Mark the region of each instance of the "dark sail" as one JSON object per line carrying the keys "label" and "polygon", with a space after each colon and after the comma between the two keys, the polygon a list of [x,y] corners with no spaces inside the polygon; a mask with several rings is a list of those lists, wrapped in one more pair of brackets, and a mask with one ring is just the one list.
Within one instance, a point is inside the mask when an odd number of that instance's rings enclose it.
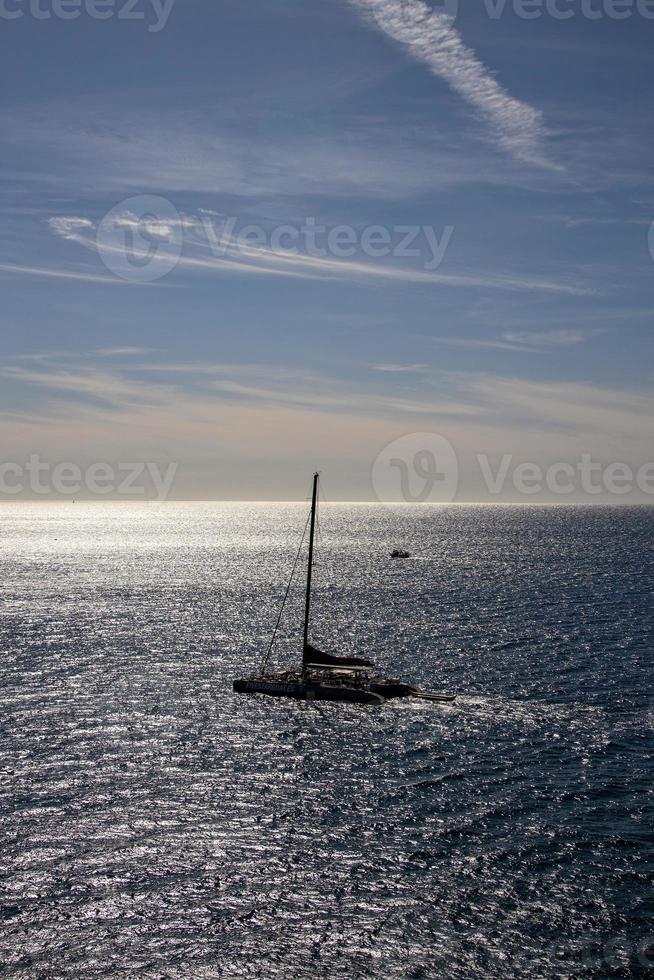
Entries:
{"label": "dark sail", "polygon": [[307,643],[304,647],[303,662],[305,666],[310,664],[313,665],[343,667],[362,667],[373,666],[372,662],[362,658],[354,657],[339,657],[328,654]]}

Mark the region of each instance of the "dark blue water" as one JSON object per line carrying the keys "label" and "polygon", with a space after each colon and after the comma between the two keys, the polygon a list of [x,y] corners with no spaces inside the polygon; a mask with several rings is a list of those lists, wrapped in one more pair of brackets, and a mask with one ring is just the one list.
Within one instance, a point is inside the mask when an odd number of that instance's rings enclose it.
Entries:
{"label": "dark blue water", "polygon": [[[7,505],[0,510],[1,620],[2,909],[0,959],[10,977],[578,977],[651,975],[654,962],[652,863],[654,510],[609,508],[332,506],[322,512],[313,637],[325,649],[371,653],[381,666],[430,688],[458,692],[454,706],[391,702],[381,708],[289,702],[232,695],[231,678],[255,666],[267,643],[306,514],[303,505],[42,505]],[[295,659],[301,595],[295,592],[277,663]],[[389,561],[388,552],[399,545],[415,553],[410,561]]]}

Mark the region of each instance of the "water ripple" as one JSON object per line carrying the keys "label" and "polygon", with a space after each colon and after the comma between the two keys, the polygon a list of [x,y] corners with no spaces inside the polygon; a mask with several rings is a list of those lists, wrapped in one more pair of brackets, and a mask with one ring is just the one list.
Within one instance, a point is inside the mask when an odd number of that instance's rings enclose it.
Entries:
{"label": "water ripple", "polygon": [[[0,749],[3,852],[0,959],[10,977],[453,977],[579,977],[648,975],[654,954],[651,943],[652,705],[651,675],[654,514],[646,509],[420,507],[400,513],[364,506],[326,508],[316,585],[315,636],[329,649],[372,652],[379,663],[426,686],[458,691],[455,704],[309,705],[232,695],[231,677],[255,665],[267,642],[305,509],[289,506],[173,504],[159,506],[17,505],[1,510],[3,584]],[[279,662],[297,656],[298,592],[279,648]],[[389,563],[388,552],[398,541],[421,558]]]}

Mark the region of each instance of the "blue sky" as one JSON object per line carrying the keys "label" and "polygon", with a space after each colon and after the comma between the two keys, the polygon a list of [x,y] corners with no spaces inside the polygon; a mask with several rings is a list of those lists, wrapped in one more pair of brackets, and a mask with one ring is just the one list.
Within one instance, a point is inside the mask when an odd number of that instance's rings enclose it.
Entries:
{"label": "blue sky", "polygon": [[[164,24],[159,3],[138,0],[130,20],[118,15],[126,0],[117,0],[106,20],[93,19],[83,3],[75,19],[35,17],[27,1],[7,0],[1,8],[21,15],[0,20],[2,382],[0,397],[2,458],[21,461],[33,452],[53,461],[156,460],[180,463],[175,492],[180,497],[294,498],[302,495],[312,467],[321,467],[332,499],[370,499],[372,463],[387,443],[409,432],[436,431],[453,443],[464,475],[461,499],[486,499],[473,463],[478,452],[549,464],[589,453],[605,463],[624,459],[636,468],[651,458],[654,261],[647,242],[654,211],[651,92],[654,5],[622,7],[630,16],[616,20],[607,0],[558,0],[574,17],[525,19],[513,3],[450,3],[446,9],[414,0],[175,0]],[[163,198],[180,220],[153,228],[162,258],[180,236],[180,261],[166,274],[149,281],[117,276],[96,241],[108,211],[131,218],[129,199],[145,195]],[[327,229],[346,224],[357,238],[352,256],[276,255],[268,239],[281,224],[300,229],[308,218]],[[383,227],[396,243],[399,227],[429,227],[447,245],[436,269],[423,236],[419,255],[372,256],[361,250],[361,234],[371,225]],[[236,232],[249,224],[262,229],[263,245],[216,254],[205,232],[231,219]]]}

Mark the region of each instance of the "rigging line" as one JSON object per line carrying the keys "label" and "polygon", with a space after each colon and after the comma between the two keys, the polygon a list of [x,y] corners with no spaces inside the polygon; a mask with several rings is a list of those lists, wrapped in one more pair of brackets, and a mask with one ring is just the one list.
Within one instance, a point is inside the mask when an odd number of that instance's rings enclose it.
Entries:
{"label": "rigging line", "polygon": [[271,654],[290,590],[295,572],[298,564],[306,534],[310,518],[310,513],[307,517],[300,543],[293,566],[289,580],[274,629],[269,646],[261,665],[261,672],[264,672]]}
{"label": "rigging line", "polygon": [[318,535],[318,541],[321,547],[323,544],[323,539],[320,518],[320,506],[326,502],[326,499],[323,493],[321,484],[319,484],[318,491],[318,505],[316,511],[316,527]]}

